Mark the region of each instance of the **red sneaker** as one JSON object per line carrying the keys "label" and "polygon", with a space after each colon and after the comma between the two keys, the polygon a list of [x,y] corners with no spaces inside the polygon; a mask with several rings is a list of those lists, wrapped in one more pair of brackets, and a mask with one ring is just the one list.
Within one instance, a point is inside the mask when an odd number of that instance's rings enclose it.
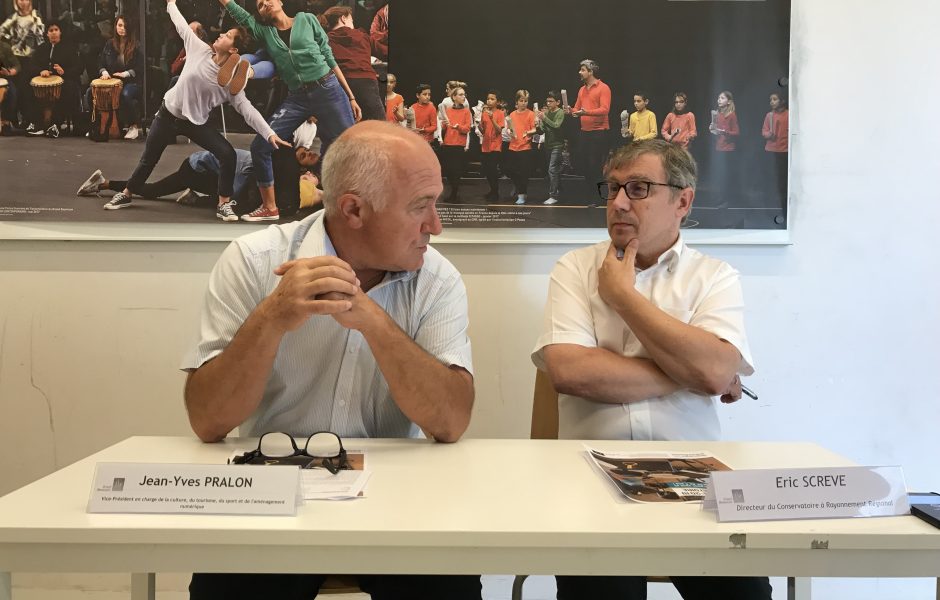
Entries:
{"label": "red sneaker", "polygon": [[269,221],[275,221],[279,219],[279,210],[276,208],[269,210],[262,205],[250,213],[242,215],[241,219],[248,222]]}

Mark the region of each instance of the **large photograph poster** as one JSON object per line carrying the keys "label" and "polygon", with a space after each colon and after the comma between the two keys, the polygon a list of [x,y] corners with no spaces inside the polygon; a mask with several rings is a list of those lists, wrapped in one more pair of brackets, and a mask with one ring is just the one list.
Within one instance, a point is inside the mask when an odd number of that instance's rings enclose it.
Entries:
{"label": "large photograph poster", "polygon": [[[318,15],[335,6],[350,7],[355,27],[372,40],[372,58],[381,100],[385,101],[388,74],[397,76],[396,92],[403,98],[404,126],[413,126],[419,87],[424,83],[434,131],[428,134],[446,174],[439,206],[447,236],[468,240],[565,240],[579,232],[598,233],[605,223],[605,202],[597,190],[605,153],[647,135],[685,144],[699,164],[699,187],[686,229],[786,234],[787,224],[789,130],[788,91],[790,0],[719,1],[697,0],[589,0],[571,5],[537,0],[483,0],[460,6],[437,0],[285,0],[285,12],[307,11]],[[116,5],[110,0],[47,0],[34,8],[60,27],[64,45],[77,50],[81,100],[63,92],[59,104],[73,107],[57,138],[0,135],[0,237],[140,239],[229,239],[245,232],[250,224],[217,220],[214,196],[183,186],[153,199],[134,196],[133,205],[119,211],[103,210],[113,189],[76,197],[76,190],[97,169],[113,184],[129,177],[144,149],[143,138],[96,143],[83,136],[93,115],[90,85],[96,75],[100,52],[110,43],[118,13],[125,13],[146,61],[136,105],[145,127],[170,85],[182,44],[167,18],[163,0]],[[301,218],[319,208],[313,181],[290,148],[274,157],[280,222]],[[471,119],[466,145],[457,149],[448,139],[446,84],[458,81]],[[185,19],[205,22],[208,40],[235,24],[215,0],[178,0]],[[610,94],[606,116],[577,116],[586,59]],[[276,74],[270,79],[249,80],[245,90],[250,102],[268,119],[287,94]],[[239,115],[229,107],[211,112],[210,121],[238,150],[247,151],[254,136]],[[178,174],[201,148],[183,139],[168,147],[149,181],[157,183]],[[506,118],[485,153],[481,142],[489,112],[484,106],[490,90]],[[261,202],[251,176],[236,211],[247,214]],[[19,110],[21,127],[47,103],[38,93],[29,110]],[[526,91],[521,113],[513,117],[518,91]],[[234,0],[255,14],[253,0]],[[30,91],[26,73],[14,85]],[[17,119],[4,104],[3,120]],[[549,136],[547,122],[561,122]],[[543,114],[553,99],[558,110]]]}
{"label": "large photograph poster", "polygon": [[[317,185],[325,131],[337,132],[336,110],[317,115],[315,108],[277,134],[293,144],[275,151],[271,159],[277,212],[266,208],[263,221],[249,218],[262,204],[255,171],[254,130],[246,124],[248,110],[242,100],[217,106],[220,90],[225,101],[243,95],[264,121],[273,122],[290,97],[287,81],[304,81],[306,86],[333,85],[321,47],[327,44],[366,117],[383,120],[388,48],[388,8],[386,0],[282,0],[287,18],[305,12],[323,20],[325,34],[311,27],[290,38],[291,51],[318,58],[280,73],[287,63],[279,45],[280,68],[262,36],[241,38],[234,15],[218,0],[175,0],[185,25],[170,22],[167,0],[19,0],[7,3],[0,22],[0,238],[65,239],[227,240],[262,226],[304,218],[321,207]],[[222,211],[220,162],[196,142],[207,143],[208,131],[223,133],[236,154],[230,206]],[[190,104],[195,119],[207,118],[198,108],[208,109],[207,130],[193,135],[165,123],[178,123],[183,101]],[[235,67],[223,78],[228,50],[215,48],[223,37],[238,42],[239,60],[232,63],[252,67],[246,81]],[[147,169],[160,155],[155,167],[145,181],[129,181],[147,149]],[[257,20],[266,21],[255,0],[231,0]],[[161,135],[155,135],[154,123],[164,101],[177,112],[166,110]],[[344,94],[330,102],[351,109]],[[207,55],[219,65],[217,77],[205,59]],[[210,144],[226,158],[222,144]]]}
{"label": "large photograph poster", "polygon": [[[390,30],[390,70],[398,76],[398,91],[407,97],[422,83],[431,84],[434,104],[442,102],[447,81],[464,81],[469,106],[485,101],[488,90],[498,90],[507,115],[514,110],[517,90],[529,91],[528,110],[545,107],[549,90],[574,108],[582,82],[578,65],[587,58],[598,64],[598,78],[610,88],[609,128],[601,134],[606,151],[629,142],[620,132],[634,112],[637,127],[658,137],[674,134],[679,143],[689,139],[679,126],[693,122],[698,135],[688,145],[700,168],[698,193],[686,228],[780,230],[787,228],[788,99],[790,0],[726,2],[651,0],[590,0],[574,3],[557,3],[540,0],[481,0],[460,6],[437,0],[410,0],[395,3]],[[489,194],[479,136],[472,134],[457,195],[447,183],[440,205],[444,224],[459,227],[566,228],[604,227],[605,214],[595,186],[601,177],[599,165],[587,164],[586,137],[580,119],[566,113],[561,129],[564,144],[560,165],[560,194],[549,189],[550,150],[535,140],[528,170],[529,180],[523,205],[509,177],[520,161],[505,145],[501,148],[499,196]],[[687,112],[676,111],[676,94],[683,93]],[[668,117],[671,130],[663,131]]]}

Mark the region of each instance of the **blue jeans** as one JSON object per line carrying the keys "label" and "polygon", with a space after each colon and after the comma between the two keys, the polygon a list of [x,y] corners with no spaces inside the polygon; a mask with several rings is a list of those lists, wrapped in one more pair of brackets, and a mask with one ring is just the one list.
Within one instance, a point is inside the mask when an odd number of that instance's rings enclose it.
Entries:
{"label": "blue jeans", "polygon": [[242,59],[246,61],[252,66],[253,74],[253,79],[270,79],[277,73],[274,65],[265,49],[259,49],[255,54],[246,54],[242,55]]}
{"label": "blue jeans", "polygon": [[139,107],[138,106],[140,95],[139,85],[136,83],[125,83],[121,92],[121,99],[119,109],[119,120],[123,126],[127,126],[140,123]]}
{"label": "blue jeans", "polygon": [[177,135],[184,135],[200,146],[213,154],[219,162],[218,195],[225,197],[231,197],[233,193],[233,185],[237,156],[231,144],[216,130],[208,124],[196,125],[187,120],[175,117],[162,105],[152,123],[145,144],[144,151],[136,168],[127,183],[127,188],[130,192],[144,196],[144,184],[156,166],[167,146],[175,140]]}
{"label": "blue jeans", "polygon": [[[269,122],[270,126],[281,139],[290,141],[296,128],[311,116],[315,116],[318,121],[318,136],[321,140],[321,162],[333,140],[355,123],[348,97],[336,77],[330,73],[323,83],[311,82],[296,90],[290,92],[279,108],[274,111]],[[272,161],[272,154],[274,150],[269,141],[257,135],[251,145],[251,150],[254,170],[259,187],[265,188],[273,186],[274,180]]]}
{"label": "blue jeans", "polygon": [[549,182],[549,197],[558,199],[557,198],[560,193],[560,176],[563,147],[551,149],[548,168]]}

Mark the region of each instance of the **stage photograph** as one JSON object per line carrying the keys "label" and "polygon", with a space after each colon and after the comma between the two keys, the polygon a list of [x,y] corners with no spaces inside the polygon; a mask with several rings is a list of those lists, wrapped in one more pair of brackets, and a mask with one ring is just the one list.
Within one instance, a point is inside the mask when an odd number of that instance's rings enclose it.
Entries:
{"label": "stage photograph", "polygon": [[[0,222],[102,223],[145,223],[214,223],[220,226],[296,220],[320,208],[320,161],[333,139],[356,120],[390,120],[423,136],[439,158],[445,189],[437,205],[443,226],[453,229],[603,229],[605,221],[604,163],[611,152],[633,141],[658,138],[685,148],[697,162],[700,182],[684,229],[778,231],[788,228],[790,2],[730,3],[659,2],[642,4],[592,0],[575,11],[558,11],[540,0],[522,0],[509,4],[483,0],[461,17],[461,30],[474,35],[454,38],[449,5],[431,0],[384,1],[276,0],[276,10],[250,0],[175,0],[117,6],[110,0],[49,0],[41,6],[20,0],[0,29],[0,179]],[[298,67],[290,56],[314,47],[320,62]],[[311,77],[324,85],[315,98],[305,91]],[[278,19],[303,34],[278,35]]]}

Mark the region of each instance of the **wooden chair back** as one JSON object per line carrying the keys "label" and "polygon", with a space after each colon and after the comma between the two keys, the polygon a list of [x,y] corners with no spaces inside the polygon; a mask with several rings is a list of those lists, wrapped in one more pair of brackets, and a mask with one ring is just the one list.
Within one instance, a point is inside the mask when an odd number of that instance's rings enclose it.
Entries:
{"label": "wooden chair back", "polygon": [[537,369],[534,388],[530,435],[530,439],[558,439],[558,395],[553,386],[547,373]]}

